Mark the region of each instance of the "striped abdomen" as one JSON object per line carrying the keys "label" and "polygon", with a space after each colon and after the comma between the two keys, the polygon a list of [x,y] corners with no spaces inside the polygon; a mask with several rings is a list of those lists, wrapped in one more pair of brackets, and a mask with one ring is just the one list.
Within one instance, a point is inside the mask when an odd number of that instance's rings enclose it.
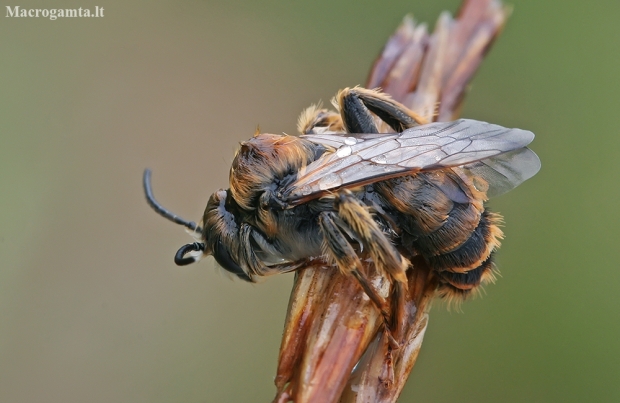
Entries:
{"label": "striped abdomen", "polygon": [[482,283],[493,279],[492,253],[500,244],[502,233],[498,226],[502,217],[485,209],[483,203],[486,198],[485,192],[476,189],[472,180],[457,169],[451,169],[417,174],[377,183],[373,186],[386,203],[390,214],[401,230],[400,245],[401,252],[409,259],[419,256],[423,257],[429,267],[438,277],[440,295],[465,296]]}

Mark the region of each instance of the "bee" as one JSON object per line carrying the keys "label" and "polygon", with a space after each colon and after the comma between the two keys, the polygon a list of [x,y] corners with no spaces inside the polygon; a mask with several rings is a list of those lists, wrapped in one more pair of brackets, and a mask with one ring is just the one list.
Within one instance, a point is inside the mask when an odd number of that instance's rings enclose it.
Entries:
{"label": "bee", "polygon": [[[417,270],[411,262],[422,257],[437,279],[437,294],[453,298],[463,298],[493,277],[493,257],[503,235],[499,227],[501,216],[488,210],[484,204],[488,198],[508,191],[534,175],[540,168],[539,158],[526,146],[535,138],[532,132],[468,119],[431,123],[380,91],[356,87],[340,90],[334,101],[337,111],[311,107],[302,113],[298,125],[301,135],[295,136],[258,133],[241,145],[231,165],[229,187],[211,194],[200,223],[189,222],[168,211],[154,199],[150,184],[150,170],[144,172],[144,187],[148,203],[162,216],[189,229],[196,241],[180,248],[173,259],[177,265],[187,265],[210,255],[226,270],[248,282],[254,282],[260,277],[297,270],[317,258],[354,277],[382,314],[391,345],[397,347],[402,326],[404,297],[407,286],[406,270]],[[392,284],[389,298],[385,298],[372,286],[363,261],[371,258],[377,271]]]}

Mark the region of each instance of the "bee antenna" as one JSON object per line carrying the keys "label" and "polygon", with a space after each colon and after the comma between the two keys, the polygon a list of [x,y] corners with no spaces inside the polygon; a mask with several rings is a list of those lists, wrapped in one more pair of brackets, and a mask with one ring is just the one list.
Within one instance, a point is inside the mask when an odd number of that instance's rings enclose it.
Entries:
{"label": "bee antenna", "polygon": [[197,261],[197,258],[192,256],[190,257],[184,257],[187,253],[195,251],[204,251],[205,247],[204,243],[195,242],[195,243],[185,245],[180,248],[175,255],[174,262],[179,266],[183,266],[188,265]]}
{"label": "bee antenna", "polygon": [[143,186],[147,202],[153,209],[156,213],[169,220],[177,224],[179,224],[195,232],[202,232],[202,228],[198,226],[195,222],[186,220],[168,210],[156,201],[153,194],[151,184],[151,170],[147,168],[144,172],[143,179]]}

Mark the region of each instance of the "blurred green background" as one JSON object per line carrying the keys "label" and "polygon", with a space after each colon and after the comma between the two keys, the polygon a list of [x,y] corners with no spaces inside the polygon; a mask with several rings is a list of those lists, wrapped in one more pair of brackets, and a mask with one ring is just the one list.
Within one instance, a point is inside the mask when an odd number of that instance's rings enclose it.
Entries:
{"label": "blurred green background", "polygon": [[[273,377],[292,275],[279,276],[255,286],[227,279],[210,259],[188,268],[176,268],[171,259],[177,248],[191,240],[181,229],[155,215],[144,201],[141,185],[142,169],[152,167],[155,194],[164,205],[187,218],[198,220],[211,192],[227,185],[228,169],[237,143],[250,137],[259,123],[262,131],[294,133],[298,112],[317,100],[327,101],[341,87],[363,84],[372,61],[405,14],[412,12],[417,20],[433,23],[443,9],[456,11],[459,0],[356,2],[318,0],[305,2],[143,1],[31,1],[22,7],[105,7],[105,18],[82,19],[6,18],[5,6],[0,13],[0,279],[0,402],[267,402],[274,396]],[[502,277],[482,298],[464,304],[462,313],[451,313],[436,303],[419,360],[400,402],[620,402],[620,278],[618,245],[620,153],[617,112],[620,107],[620,2],[513,0],[514,14],[475,79],[462,115],[536,132],[533,148],[544,162],[541,172],[516,190],[491,202],[492,208],[505,214],[507,238],[497,258]]]}

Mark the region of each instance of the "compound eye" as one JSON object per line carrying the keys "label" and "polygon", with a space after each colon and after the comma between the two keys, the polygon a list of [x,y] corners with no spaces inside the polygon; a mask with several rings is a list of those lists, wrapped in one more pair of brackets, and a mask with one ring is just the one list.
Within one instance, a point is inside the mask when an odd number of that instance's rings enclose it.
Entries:
{"label": "compound eye", "polygon": [[246,273],[231,257],[226,247],[222,244],[221,240],[218,240],[214,247],[213,255],[216,261],[226,270],[236,275],[240,278],[244,280],[249,282],[253,282],[252,280]]}

